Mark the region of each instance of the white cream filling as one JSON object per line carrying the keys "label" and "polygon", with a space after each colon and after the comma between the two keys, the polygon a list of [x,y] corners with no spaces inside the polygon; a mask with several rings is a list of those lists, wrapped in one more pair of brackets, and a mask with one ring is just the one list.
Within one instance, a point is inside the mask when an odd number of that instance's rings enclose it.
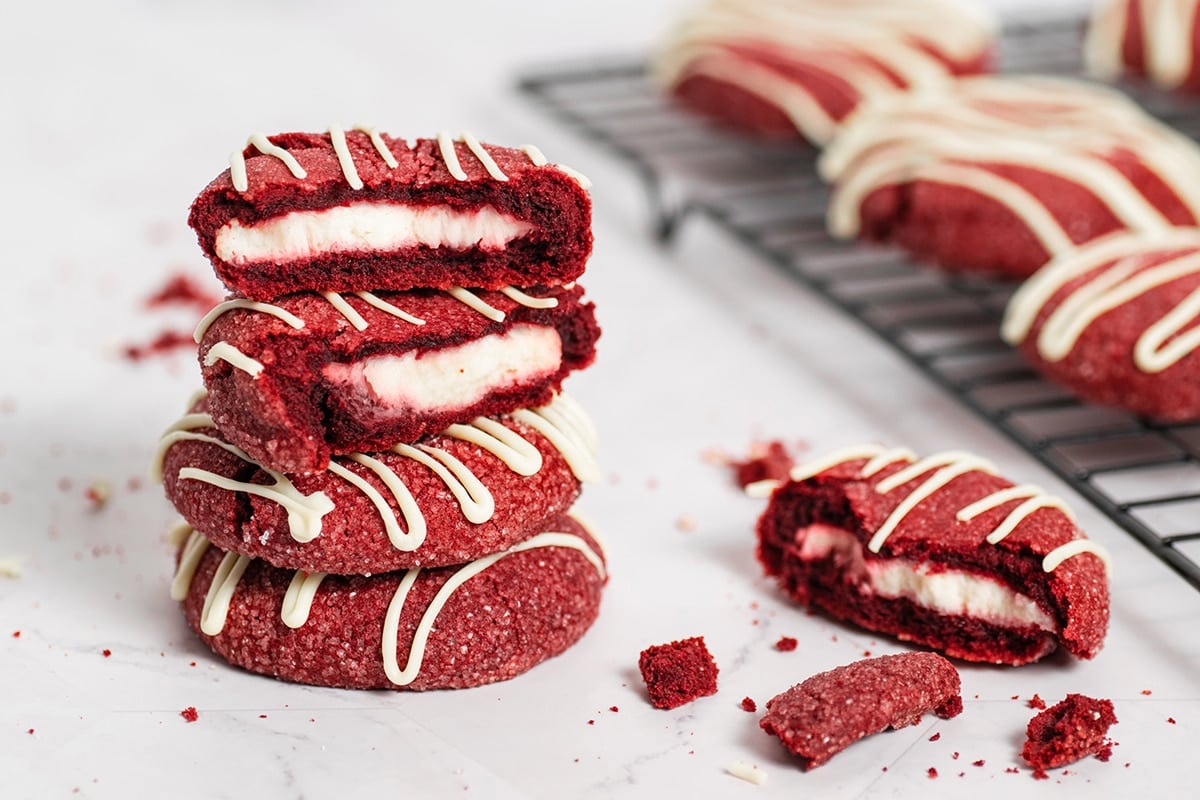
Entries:
{"label": "white cream filling", "polygon": [[849,576],[860,583],[861,591],[888,599],[904,598],[922,607],[947,615],[963,615],[1010,627],[1030,625],[1049,631],[1057,630],[1053,620],[1030,598],[997,581],[974,573],[900,559],[866,561],[860,540],[849,531],[822,524],[814,524],[800,529],[796,536],[802,560],[820,560],[831,556]]}
{"label": "white cream filling", "polygon": [[264,220],[247,227],[235,219],[222,226],[215,234],[215,252],[222,261],[237,265],[270,261],[285,263],[337,252],[384,252],[415,246],[461,250],[477,246],[486,250],[498,250],[532,230],[534,226],[487,206],[471,211],[458,211],[445,206],[412,206],[390,203],[360,202],[327,209],[293,212]]}
{"label": "white cream filling", "polygon": [[478,401],[491,392],[523,384],[559,369],[562,361],[562,342],[556,329],[539,325],[519,324],[502,334],[494,334],[456,346],[425,353],[374,356],[348,364],[331,364],[324,369],[328,378],[349,388],[352,393],[369,397],[372,405],[385,415],[463,407]]}

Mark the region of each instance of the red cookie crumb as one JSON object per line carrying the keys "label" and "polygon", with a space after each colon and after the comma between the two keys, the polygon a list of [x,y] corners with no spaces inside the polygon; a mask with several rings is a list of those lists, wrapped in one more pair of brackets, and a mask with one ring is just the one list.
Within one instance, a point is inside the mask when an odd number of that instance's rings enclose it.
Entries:
{"label": "red cookie crumb", "polygon": [[785,480],[795,460],[781,441],[771,441],[766,443],[758,442],[752,444],[748,458],[744,461],[730,460],[729,465],[733,470],[735,482],[744,489],[749,484],[768,479]]}
{"label": "red cookie crumb", "polygon": [[972,762],[972,765],[976,767],[982,767],[986,764],[984,759],[979,759]]}
{"label": "red cookie crumb", "polygon": [[27,732],[29,736],[30,735],[34,735],[35,733],[35,729],[33,728],[29,728]]}
{"label": "red cookie crumb", "polygon": [[692,637],[662,645],[652,646],[641,652],[639,659],[639,668],[653,705],[662,709],[676,708],[699,697],[716,694],[718,668],[702,637]]}
{"label": "red cookie crumb", "polygon": [[740,706],[742,709],[748,712],[757,712],[757,703],[751,698],[747,696],[741,701]]}
{"label": "red cookie crumb", "polygon": [[619,707],[615,705],[611,706],[610,707],[610,711],[615,712],[613,713],[619,712]]}
{"label": "red cookie crumb", "polygon": [[1172,725],[1177,724],[1175,718],[1171,717],[1167,717],[1167,722]]}
{"label": "red cookie crumb", "polygon": [[1140,691],[1143,696],[1148,696],[1152,694],[1152,691],[1149,689],[1144,689]]}
{"label": "red cookie crumb", "polygon": [[933,742],[940,740],[941,736],[941,732],[936,732],[929,737],[928,741]]}
{"label": "red cookie crumb", "polygon": [[805,768],[817,767],[859,739],[889,729],[916,724],[925,712],[930,711],[945,719],[962,712],[961,682],[956,669],[948,660],[934,653],[920,652],[886,656],[860,661],[815,675],[770,700],[760,725],[765,731],[778,737],[787,749],[801,757]]}
{"label": "red cookie crumb", "polygon": [[14,638],[20,638],[21,634],[21,630],[14,630],[12,634],[13,639]]}
{"label": "red cookie crumb", "polygon": [[1027,729],[1027,740],[1022,751],[1022,758],[1038,772],[1072,763],[1093,754],[1105,761],[1111,754],[1111,740],[1106,738],[1107,730],[1117,721],[1111,700],[1091,698],[1083,695],[1071,693],[1062,701],[1036,715],[1030,722]]}
{"label": "red cookie crumb", "polygon": [[1035,693],[1028,702],[1028,707],[1041,710],[1048,708],[1045,702],[1038,694]]}
{"label": "red cookie crumb", "polygon": [[934,767],[929,767],[927,773],[929,778],[934,779],[938,777],[938,770]]}
{"label": "red cookie crumb", "polygon": [[190,706],[180,711],[180,716],[189,723],[197,722],[198,718],[198,711],[194,706]]}
{"label": "red cookie crumb", "polygon": [[798,641],[795,637],[782,636],[775,644],[776,649],[783,652],[788,652],[796,650],[798,645]]}
{"label": "red cookie crumb", "polygon": [[112,653],[111,649],[106,648],[102,650],[102,656],[106,658],[111,657]]}

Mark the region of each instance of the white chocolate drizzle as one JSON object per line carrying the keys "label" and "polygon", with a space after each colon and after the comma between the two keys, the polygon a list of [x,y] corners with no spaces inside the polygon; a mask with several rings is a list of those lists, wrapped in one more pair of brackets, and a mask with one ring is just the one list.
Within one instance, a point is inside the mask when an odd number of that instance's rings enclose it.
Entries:
{"label": "white chocolate drizzle", "polygon": [[446,291],[449,295],[481,314],[497,322],[502,322],[506,317],[506,313],[492,306],[464,287],[454,287]]}
{"label": "white chocolate drizzle", "polygon": [[[263,154],[277,158],[285,164],[294,177],[303,179],[308,175],[292,154],[285,149],[275,145],[262,133],[253,133],[247,141],[247,147],[252,146]],[[248,188],[248,179],[244,154],[241,149],[231,154],[230,161],[231,180],[235,189],[240,192],[245,192]]]}
{"label": "white chocolate drizzle", "polygon": [[1089,72],[1099,78],[1112,81],[1123,71],[1123,52],[1126,41],[1131,35],[1131,24],[1136,11],[1142,40],[1143,66],[1147,77],[1157,84],[1167,88],[1178,88],[1194,70],[1196,54],[1193,38],[1199,4],[1196,0],[1114,0],[1095,3],[1084,45],[1084,60]]}
{"label": "white chocolate drizzle", "polygon": [[1157,233],[1170,229],[1172,222],[1135,183],[1108,160],[1115,153],[1135,153],[1142,167],[1165,185],[1193,219],[1200,220],[1200,151],[1194,143],[1153,119],[1120,93],[1078,81],[1037,77],[975,77],[958,80],[949,89],[884,97],[859,109],[819,159],[819,172],[835,185],[828,212],[828,227],[834,236],[848,238],[860,233],[862,203],[878,189],[920,181],[963,188],[1000,204],[1021,221],[1051,258],[1074,251],[1076,244],[1067,220],[1057,218],[1045,201],[1017,179],[1001,173],[1005,167],[1038,171],[1070,183],[1095,198],[1124,229]]}
{"label": "white chocolate drizzle", "polygon": [[187,595],[192,581],[201,559],[211,544],[209,540],[188,525],[187,529],[187,538],[182,550],[175,574],[170,587],[170,597],[176,601],[182,601]]}
{"label": "white chocolate drizzle", "polygon": [[440,131],[436,135],[439,151],[446,166],[452,177],[459,181],[469,180],[459,161],[453,139],[448,132]]}
{"label": "white chocolate drizzle", "polygon": [[347,320],[356,330],[361,331],[366,330],[368,326],[367,320],[360,315],[341,295],[331,291],[321,293],[324,298],[340,313],[344,316]]}
{"label": "white chocolate drizzle", "polygon": [[288,627],[294,629],[300,628],[307,622],[316,593],[328,573],[297,570],[294,575],[285,593],[281,607],[281,620]]}
{"label": "white chocolate drizzle", "polygon": [[212,345],[206,353],[203,362],[205,366],[211,366],[219,360],[227,362],[233,367],[243,371],[256,378],[264,371],[264,364],[243,353],[233,345],[225,341],[220,341]]}
{"label": "white chocolate drizzle", "polygon": [[194,331],[193,336],[195,342],[200,343],[204,335],[216,319],[228,312],[235,309],[246,309],[269,314],[278,318],[295,329],[302,329],[305,325],[304,321],[281,307],[271,304],[239,298],[225,301],[217,305],[202,317]]}
{"label": "white chocolate drizzle", "polygon": [[359,175],[346,142],[345,132],[341,127],[334,125],[329,128],[331,143],[344,175],[351,188],[355,190],[361,190],[364,184]]}
{"label": "white chocolate drizzle", "polygon": [[227,617],[231,601],[242,576],[252,560],[249,556],[241,555],[231,552],[226,552],[217,568],[204,601],[200,618],[200,630],[210,636],[218,635],[223,630]]}
{"label": "white chocolate drizzle", "polygon": [[498,181],[505,182],[509,180],[507,175],[501,170],[495,161],[476,137],[469,132],[462,132],[461,139],[481,163],[492,178]]}
{"label": "white chocolate drizzle", "polygon": [[[417,550],[426,538],[427,521],[414,497],[397,473],[381,460],[362,454],[352,454],[344,459],[374,473],[387,490],[398,511],[394,511],[388,498],[360,475],[334,459],[327,471],[360,491],[377,510],[391,544],[402,552]],[[521,409],[510,416],[537,431],[557,449],[576,478],[582,481],[598,481],[599,469],[595,462],[596,435],[588,416],[570,397],[560,393],[547,405],[537,409]],[[281,505],[287,514],[289,534],[302,545],[320,536],[322,518],[336,506],[323,491],[304,496],[285,474],[259,466],[275,482],[269,485],[242,482],[194,467],[183,467],[178,474],[179,479],[198,480],[229,491],[250,493]],[[400,444],[391,452],[426,466],[444,484],[469,522],[480,525],[493,517],[496,503],[488,487],[463,463],[445,450],[422,444],[415,446]],[[450,437],[474,443],[497,458],[514,473],[525,476],[534,475],[542,465],[541,451],[516,431],[492,419],[479,418],[468,425],[454,425],[444,433]],[[160,481],[166,452],[173,443],[189,439],[216,445],[251,464],[257,464],[242,449],[197,430],[214,427],[210,414],[186,414],[161,436],[151,471]]]}
{"label": "white chocolate drizzle", "polygon": [[[804,480],[850,462],[866,461],[856,477],[864,481],[898,461],[908,464],[878,482],[874,490],[881,495],[889,494],[927,475],[906,494],[876,531],[867,545],[868,551],[878,554],[887,539],[914,509],[960,476],[978,472],[995,475],[994,467],[988,462],[971,454],[954,451],[936,454],[918,461],[910,451],[900,448],[889,450],[877,445],[862,445],[842,449],[803,465],[794,467],[791,473],[792,480]],[[1038,487],[1026,484],[997,490],[959,509],[955,519],[960,523],[967,523],[984,513],[1020,500],[983,539],[989,544],[996,545],[1011,534],[1038,509],[1051,509],[1074,521],[1074,515],[1061,500],[1046,494]],[[1054,549],[1042,559],[1043,571],[1051,572],[1068,558],[1087,552],[1098,555],[1107,570],[1111,570],[1111,560],[1103,547],[1085,538],[1076,538]]]}
{"label": "white chocolate drizzle", "polygon": [[532,296],[512,286],[505,286],[500,289],[501,292],[514,301],[524,306],[535,309],[545,309],[558,307],[558,298],[552,296],[540,298]]}
{"label": "white chocolate drizzle", "polygon": [[367,291],[360,291],[355,294],[365,302],[374,307],[391,315],[415,325],[422,325],[427,324],[425,320],[417,317],[380,298],[376,295]]}
{"label": "white chocolate drizzle", "polygon": [[[1067,286],[1090,274],[1086,281],[1077,284],[1043,320],[1035,342],[1038,355],[1050,363],[1068,357],[1085,331],[1108,313],[1170,283],[1200,276],[1200,230],[1179,228],[1152,235],[1125,231],[1103,237],[1053,260],[1020,287],[1009,302],[1001,330],[1003,338],[1014,346],[1025,341],[1045,306]],[[1200,313],[1200,289],[1194,290],[1158,319],[1151,322],[1133,344],[1131,358],[1138,371],[1153,375],[1170,367],[1200,347],[1200,330],[1193,325]],[[1145,265],[1154,256],[1165,256],[1149,267]]]}

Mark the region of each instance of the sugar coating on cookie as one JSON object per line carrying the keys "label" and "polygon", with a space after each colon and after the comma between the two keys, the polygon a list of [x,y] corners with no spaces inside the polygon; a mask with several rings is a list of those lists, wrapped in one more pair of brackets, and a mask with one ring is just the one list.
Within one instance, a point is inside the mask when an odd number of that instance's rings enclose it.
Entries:
{"label": "sugar coating on cookie", "polygon": [[1200,368],[1200,333],[1193,324],[1200,309],[1200,230],[1181,228],[1151,233],[1120,232],[1099,239],[1053,260],[1015,291],[1006,311],[1001,333],[1044,374],[1089,401],[1168,421],[1200,420],[1200,384],[1194,378]]}
{"label": "sugar coating on cookie", "polygon": [[550,163],[537,147],[511,148],[483,144],[470,133],[407,141],[362,125],[348,130],[334,125],[324,133],[255,134],[230,159],[230,168],[211,182],[194,201],[188,220],[220,279],[232,290],[259,301],[298,290],[371,291],[386,289],[560,285],[580,276],[591,250],[589,181],[576,171]]}
{"label": "sugar coating on cookie", "polygon": [[880,95],[944,84],[955,76],[989,70],[997,22],[977,7],[954,0],[841,0],[835,4],[821,0],[709,0],[677,25],[654,60],[653,71],[659,83],[687,106],[735,127],[764,136],[786,138],[802,136],[819,145],[830,141],[840,123],[860,104]]}
{"label": "sugar coating on cookie", "polygon": [[288,472],[322,470],[332,455],[385,449],[472,419],[548,403],[568,375],[593,363],[599,331],[592,304],[584,301],[580,285],[569,287],[487,290],[417,290],[404,292],[294,293],[266,303],[234,297],[213,309],[197,327],[198,354],[214,420],[227,438],[266,467]]}
{"label": "sugar coating on cookie", "polygon": [[1028,724],[1026,741],[1020,755],[1034,769],[1036,777],[1046,777],[1045,770],[1063,766],[1092,755],[1107,762],[1112,750],[1112,742],[1107,736],[1109,728],[1117,722],[1112,701],[1105,699],[1097,699],[1071,692],[1064,700],[1035,715]]}
{"label": "sugar coating on cookie", "polygon": [[566,650],[584,634],[597,616],[606,573],[603,550],[589,531],[569,516],[508,549],[461,564],[434,569],[413,569],[370,576],[347,576],[278,568],[248,557],[220,550],[193,530],[180,549],[171,595],[181,602],[187,623],[218,655],[246,670],[288,681],[340,688],[420,690],[469,687],[509,679]]}
{"label": "sugar coating on cookie", "polygon": [[665,644],[648,647],[640,653],[638,665],[652,704],[659,709],[673,709],[700,697],[715,694],[717,689],[718,668],[702,637],[691,637]]}
{"label": "sugar coating on cookie", "polygon": [[989,273],[1015,279],[1027,277],[1052,258],[1071,251],[1077,245],[1118,230],[1153,231],[1200,222],[1200,147],[1152,118],[1121,93],[1081,81],[1040,77],[969,77],[944,89],[893,96],[865,106],[846,124],[818,163],[822,176],[835,185],[828,212],[828,227],[834,236],[898,244],[919,258],[953,271]]}
{"label": "sugar coating on cookie", "polygon": [[1102,647],[1109,619],[1108,556],[1104,548],[1083,536],[1063,502],[1030,484],[1015,485],[999,475],[989,462],[969,453],[950,451],[919,459],[908,450],[861,444],[794,467],[788,479],[775,488],[757,526],[759,560],[791,598],[868,629],[927,646],[964,660],[1017,665],[1036,661],[1061,646],[1078,658],[1092,658]]}
{"label": "sugar coating on cookie", "polygon": [[759,723],[763,730],[779,738],[787,750],[801,757],[804,768],[817,767],[860,739],[885,730],[917,724],[924,714],[932,713],[944,718],[954,717],[963,710],[959,675],[954,666],[943,657],[932,653],[907,653],[866,659],[815,675],[768,701],[766,712]]}
{"label": "sugar coating on cookie", "polygon": [[1200,61],[1197,57],[1198,33],[1200,29],[1199,2],[1195,0],[1100,0],[1093,4],[1084,45],[1085,64],[1090,73],[1100,79],[1112,81],[1126,73],[1146,78],[1164,88],[1194,92],[1200,89]]}
{"label": "sugar coating on cookie", "polygon": [[203,396],[160,439],[152,471],[164,481],[167,497],[190,523],[221,548],[286,567],[345,574],[370,574],[405,568],[460,563],[507,548],[570,509],[582,482],[597,479],[595,431],[587,414],[569,397],[561,394],[546,406],[454,425],[413,445],[397,445],[384,451],[336,457],[323,471],[293,475],[262,467],[218,432]]}

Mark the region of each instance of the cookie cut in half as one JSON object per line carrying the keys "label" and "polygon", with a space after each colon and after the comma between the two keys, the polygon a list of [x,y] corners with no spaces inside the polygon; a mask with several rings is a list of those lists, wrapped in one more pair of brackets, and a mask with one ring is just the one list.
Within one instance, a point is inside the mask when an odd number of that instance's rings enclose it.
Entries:
{"label": "cookie cut in half", "polygon": [[1061,646],[1074,657],[1091,658],[1102,648],[1109,617],[1108,558],[1103,548],[1085,537],[1062,502],[1032,485],[1017,485],[998,475],[987,461],[963,452],[940,453],[920,460],[906,450],[867,445],[846,449],[793,469],[789,481],[755,486],[772,492],[758,524],[758,555],[765,569],[791,598],[871,630],[923,645],[963,660],[1015,665],[1036,661]]}
{"label": "cookie cut in half", "polygon": [[194,202],[188,219],[219,278],[234,292],[259,301],[301,290],[368,291],[387,289],[558,285],[575,280],[583,271],[592,246],[589,181],[574,170],[550,163],[536,147],[510,148],[483,144],[470,134],[408,141],[362,126],[347,130],[336,126],[324,133],[255,134],[230,160],[230,168],[207,185]]}

